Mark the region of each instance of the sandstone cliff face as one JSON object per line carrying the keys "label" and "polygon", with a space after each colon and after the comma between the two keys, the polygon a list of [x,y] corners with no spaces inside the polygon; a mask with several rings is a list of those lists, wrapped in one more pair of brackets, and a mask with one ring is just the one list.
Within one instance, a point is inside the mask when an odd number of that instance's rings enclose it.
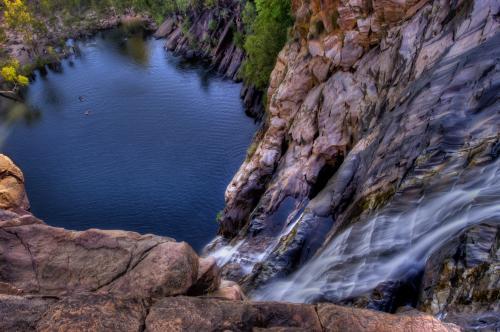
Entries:
{"label": "sandstone cliff face", "polygon": [[[332,305],[312,306],[314,305],[243,301],[238,286],[229,282],[221,282],[219,269],[212,258],[200,259],[186,243],[177,243],[173,239],[151,235],[141,235],[133,232],[92,230],[77,232],[51,227],[29,214],[22,172],[6,157],[0,154],[0,190],[6,198],[0,210],[0,331],[13,331],[203,331],[326,331],[343,330],[392,331],[404,329],[451,332],[459,330],[456,326],[442,323],[430,316],[414,317],[410,315],[395,316],[364,310],[352,310]],[[235,293],[240,294],[239,298],[231,299]]]}
{"label": "sandstone cliff face", "polygon": [[[224,274],[236,280],[242,280],[250,291],[278,277],[286,276],[310,258],[321,245],[326,245],[348,226],[371,217],[382,207],[399,197],[399,208],[403,211],[427,192],[450,186],[460,172],[473,173],[482,167],[497,160],[499,139],[500,29],[498,1],[390,0],[342,0],[316,1],[293,2],[296,21],[290,41],[281,52],[270,82],[266,125],[256,140],[255,153],[245,161],[226,190],[226,204],[220,225],[220,236],[208,249],[225,265]],[[494,287],[498,292],[498,275]]]}

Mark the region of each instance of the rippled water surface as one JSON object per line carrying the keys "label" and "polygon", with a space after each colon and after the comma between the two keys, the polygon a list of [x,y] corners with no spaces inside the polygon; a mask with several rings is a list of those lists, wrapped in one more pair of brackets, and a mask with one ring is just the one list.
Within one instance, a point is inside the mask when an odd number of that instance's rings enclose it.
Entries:
{"label": "rippled water surface", "polygon": [[239,97],[240,85],[210,74],[203,66],[186,64],[164,51],[162,42],[137,34],[125,36],[120,29],[101,34],[91,40],[79,43],[82,56],[64,62],[61,73],[50,72],[44,76],[39,75],[27,92],[27,101],[31,109],[31,121],[17,121],[10,129],[2,148],[24,171],[33,213],[51,225],[80,230],[89,228],[120,229],[165,235],[189,242],[198,250],[213,237],[216,231],[215,215],[223,206],[223,196],[225,188],[245,157],[246,149],[255,130],[254,122],[245,116]]}

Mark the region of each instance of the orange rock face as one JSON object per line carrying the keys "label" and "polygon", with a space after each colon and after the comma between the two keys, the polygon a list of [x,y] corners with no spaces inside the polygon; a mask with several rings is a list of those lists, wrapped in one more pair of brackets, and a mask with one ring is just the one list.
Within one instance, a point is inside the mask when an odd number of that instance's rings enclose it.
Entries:
{"label": "orange rock face", "polygon": [[30,207],[28,201],[24,188],[24,178],[22,173],[16,165],[6,156],[0,154],[0,209],[11,210],[19,209],[26,210]]}

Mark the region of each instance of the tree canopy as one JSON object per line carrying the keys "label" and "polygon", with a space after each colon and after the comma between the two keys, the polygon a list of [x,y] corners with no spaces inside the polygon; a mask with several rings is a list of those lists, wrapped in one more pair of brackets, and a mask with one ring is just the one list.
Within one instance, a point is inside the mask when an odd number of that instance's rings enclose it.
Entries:
{"label": "tree canopy", "polygon": [[[277,55],[287,41],[288,29],[293,23],[290,4],[290,0],[255,0],[256,17],[249,29],[244,45],[244,48],[247,54],[247,58],[243,66],[242,75],[245,82],[252,84],[259,89],[263,90],[267,87],[270,75],[275,65]],[[251,15],[253,8],[245,8],[243,18],[246,20],[245,15]],[[254,6],[249,1],[246,6]]]}

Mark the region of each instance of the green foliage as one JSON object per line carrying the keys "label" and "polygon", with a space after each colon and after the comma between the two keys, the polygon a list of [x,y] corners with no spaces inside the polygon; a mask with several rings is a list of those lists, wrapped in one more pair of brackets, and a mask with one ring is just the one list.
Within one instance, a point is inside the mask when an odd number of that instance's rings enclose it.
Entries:
{"label": "green foliage", "polygon": [[3,29],[0,25],[0,43],[4,43],[6,40],[7,39],[6,34],[4,28]]}
{"label": "green foliage", "polygon": [[44,31],[44,27],[39,21],[35,19],[30,8],[21,0],[2,0],[3,14],[4,20],[7,27],[20,33],[28,43],[32,43],[36,35]]}
{"label": "green foliage", "polygon": [[244,48],[244,44],[245,38],[243,33],[239,31],[235,31],[233,34],[233,42],[238,48],[242,49]]}
{"label": "green foliage", "polygon": [[218,24],[216,20],[214,19],[210,19],[209,23],[208,24],[208,28],[210,31],[214,31],[217,27]]}
{"label": "green foliage", "polygon": [[182,22],[182,26],[181,27],[183,35],[189,37],[190,33],[191,23],[189,19],[187,18]]}
{"label": "green foliage", "polygon": [[[247,58],[243,66],[242,75],[246,83],[252,84],[259,89],[264,90],[268,84],[270,74],[275,64],[277,55],[287,41],[288,29],[293,23],[291,15],[290,1],[286,0],[255,0],[255,6],[257,15],[251,27],[251,32],[246,38],[244,45],[245,50],[247,54]],[[249,12],[252,9],[248,8]]]}
{"label": "green foliage", "polygon": [[25,86],[29,84],[29,78],[19,73],[20,65],[17,60],[11,60],[3,66],[0,70],[0,76],[8,83],[14,86],[14,89],[20,86]]}
{"label": "green foliage", "polygon": [[[168,15],[174,13],[182,14],[192,10],[199,10],[205,8],[218,8],[218,20],[227,21],[231,19],[231,13],[225,8],[219,7],[219,0],[0,0],[0,12],[3,12],[5,25],[22,33],[27,41],[32,43],[36,51],[35,43],[39,36],[47,32],[46,26],[41,23],[33,13],[37,13],[48,19],[43,22],[56,24],[56,13],[68,26],[80,24],[81,18],[89,13],[96,13],[96,21],[101,13],[121,13],[127,9],[133,9],[138,12],[148,12],[159,23]],[[289,0],[239,0],[245,3],[242,15],[242,27],[233,31],[233,41],[236,46],[244,49],[247,55],[241,73],[243,80],[261,90],[267,86],[270,74],[275,64],[277,55],[286,42],[288,34],[287,30],[293,23]],[[182,30],[187,38],[193,42],[189,31],[191,26],[190,21],[186,18],[182,26]],[[214,31],[218,27],[217,18],[209,21],[209,30]],[[6,37],[0,30],[0,42]]]}
{"label": "green foliage", "polygon": [[254,22],[257,15],[256,9],[254,3],[250,1],[247,1],[241,15],[242,15],[242,22],[244,26],[246,36],[252,33],[252,27]]}
{"label": "green foliage", "polygon": [[218,212],[216,216],[216,222],[219,222],[222,218],[223,212],[222,210]]}
{"label": "green foliage", "polygon": [[218,4],[218,0],[204,0],[203,5],[204,3],[204,7],[208,8],[212,8],[216,6]]}
{"label": "green foliage", "polygon": [[[122,12],[126,9],[133,9],[140,12],[148,12],[158,22],[162,22],[166,15],[174,13],[184,13],[190,10],[204,7],[212,7],[217,5],[217,0],[40,0],[29,2],[36,6],[36,11],[42,13],[46,18],[56,12],[60,13],[65,12],[67,16],[71,16],[76,20],[88,11],[91,10],[97,13],[104,13],[113,10],[116,12]],[[0,0],[1,1],[22,1],[20,0]]]}
{"label": "green foliage", "polygon": [[255,153],[258,147],[258,143],[254,141],[249,147],[247,150],[246,159],[248,160],[252,159],[251,158]]}

